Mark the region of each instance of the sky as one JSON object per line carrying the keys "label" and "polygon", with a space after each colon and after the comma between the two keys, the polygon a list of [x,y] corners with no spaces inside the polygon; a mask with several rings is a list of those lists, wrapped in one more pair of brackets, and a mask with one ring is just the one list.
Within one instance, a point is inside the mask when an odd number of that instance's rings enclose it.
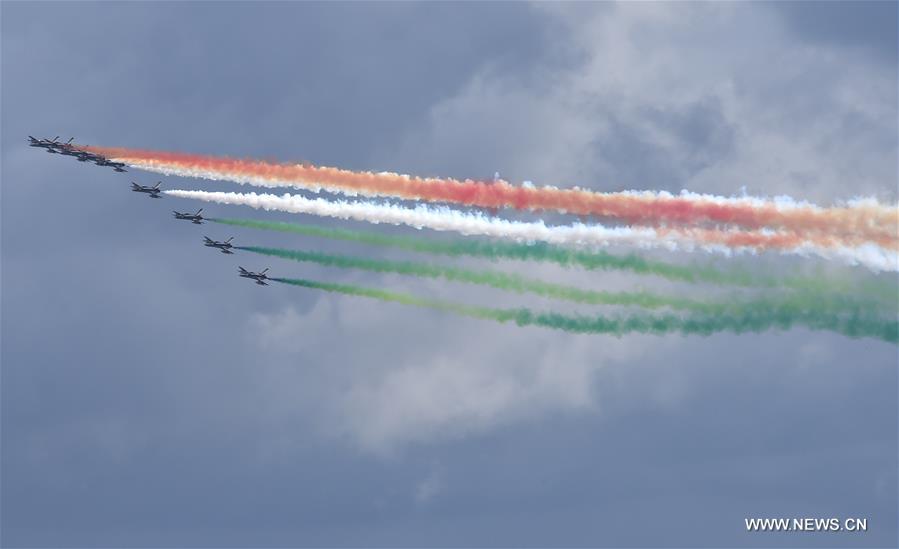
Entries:
{"label": "sky", "polygon": [[[170,211],[200,207],[171,197],[156,201],[128,191],[129,180],[171,188],[238,190],[238,185],[98,168],[27,147],[26,135],[75,137],[79,143],[313,162],[347,168],[457,177],[492,178],[602,190],[643,189],[794,197],[828,205],[862,195],[897,201],[897,3],[428,3],[2,3],[0,228],[2,255],[0,375],[0,545],[5,547],[610,546],[885,546],[899,545],[897,355],[894,344],[802,329],[704,337],[571,335],[279,285],[258,287],[235,276],[237,265],[281,275],[351,283],[493,306],[562,307],[548,300],[449,283],[318,267],[242,253],[226,256],[200,246],[203,235],[249,245],[277,246],[396,259],[423,259],[392,250],[207,224],[201,227],[172,220]],[[623,273],[587,272],[509,261],[493,267],[599,289],[640,287],[688,294],[696,289]],[[748,534],[745,517],[860,517],[870,521],[865,534]],[[784,257],[702,258],[659,253],[653,257],[676,262],[698,260],[780,274],[819,273],[871,279],[859,269]],[[277,219],[407,235],[415,230],[207,205],[209,215]],[[462,259],[453,264],[484,267],[484,261]]]}

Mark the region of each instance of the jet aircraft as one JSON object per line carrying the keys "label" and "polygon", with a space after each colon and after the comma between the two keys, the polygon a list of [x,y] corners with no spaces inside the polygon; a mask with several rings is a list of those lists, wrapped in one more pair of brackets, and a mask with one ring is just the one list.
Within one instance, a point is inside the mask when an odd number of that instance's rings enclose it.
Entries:
{"label": "jet aircraft", "polygon": [[267,268],[259,273],[248,271],[242,267],[239,266],[239,276],[245,278],[253,279],[259,285],[269,285],[264,281],[268,279],[265,273],[270,269]]}
{"label": "jet aircraft", "polygon": [[218,248],[222,253],[227,254],[234,254],[230,249],[234,246],[231,243],[234,237],[231,237],[225,241],[221,242],[213,240],[208,237],[204,236],[204,246],[214,248]]}
{"label": "jet aircraft", "polygon": [[197,212],[193,214],[189,213],[184,213],[176,211],[173,211],[173,215],[176,219],[189,220],[195,224],[202,224],[204,218],[199,214],[203,211],[203,207],[197,211]]}
{"label": "jet aircraft", "polygon": [[89,157],[93,159],[100,158],[99,156],[76,148],[70,145],[69,146],[61,149],[57,149],[57,152],[63,155],[77,157],[81,158],[81,157],[85,156]]}
{"label": "jet aircraft", "polygon": [[133,192],[137,192],[149,194],[150,198],[161,198],[160,196],[161,188],[160,190],[161,181],[152,187],[140,185],[134,182],[131,182]]}
{"label": "jet aircraft", "polygon": [[99,158],[94,159],[95,164],[99,166],[108,166],[113,167],[114,171],[119,172],[127,172],[123,169],[126,164],[119,162],[115,162],[101,156],[97,157]]}
{"label": "jet aircraft", "polygon": [[87,152],[83,151],[79,151],[79,152],[71,156],[76,156],[78,161],[82,162],[86,162],[91,161],[95,162],[101,158],[103,158],[92,153]]}
{"label": "jet aircraft", "polygon": [[[33,147],[44,148],[50,146],[51,141],[47,139],[39,139],[29,135],[29,146]],[[58,135],[57,138],[58,140]]]}
{"label": "jet aircraft", "polygon": [[58,142],[59,136],[57,136],[52,139],[38,139],[29,135],[29,146],[43,148],[45,148],[48,153],[57,153],[61,150],[68,150],[72,148],[71,142],[72,142],[74,138],[70,138],[69,142],[63,143]]}

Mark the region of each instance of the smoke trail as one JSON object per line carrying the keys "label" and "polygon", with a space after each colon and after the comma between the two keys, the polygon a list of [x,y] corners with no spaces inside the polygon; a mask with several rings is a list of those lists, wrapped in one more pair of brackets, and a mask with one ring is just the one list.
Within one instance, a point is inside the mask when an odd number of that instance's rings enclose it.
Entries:
{"label": "smoke trail", "polygon": [[310,262],[325,266],[365,270],[370,272],[402,274],[424,278],[441,278],[447,280],[487,286],[512,292],[527,293],[584,304],[634,306],[649,308],[671,307],[681,309],[703,310],[710,313],[715,307],[710,304],[674,297],[665,297],[646,292],[617,292],[595,291],[540,281],[504,272],[475,270],[405,261],[378,260],[316,252],[251,246],[235,246],[236,249],[302,262]]}
{"label": "smoke trail", "polygon": [[445,208],[418,207],[410,209],[388,204],[361,202],[330,201],[286,194],[279,196],[267,194],[169,190],[164,193],[174,196],[227,204],[244,205],[263,209],[408,226],[473,235],[491,236],[522,242],[542,241],[551,244],[598,247],[619,244],[648,248],[661,248],[690,251],[697,249],[729,255],[734,252],[777,250],[783,253],[806,255],[814,254],[827,259],[837,259],[852,264],[863,264],[873,270],[899,270],[899,254],[871,244],[849,248],[825,241],[809,241],[781,233],[725,231],[700,229],[680,230],[589,225],[547,226],[542,222],[517,222],[475,214],[468,214]]}
{"label": "smoke trail", "polygon": [[722,301],[701,301],[689,298],[665,296],[644,291],[634,292],[614,292],[590,290],[533,279],[506,272],[476,270],[406,261],[381,260],[306,251],[250,246],[237,246],[236,249],[302,262],[309,262],[331,267],[363,270],[380,273],[392,273],[423,278],[441,279],[491,287],[512,292],[527,293],[589,305],[633,306],[654,309],[667,307],[712,315],[758,315],[770,310],[788,309],[799,318],[803,315],[837,315],[846,312],[853,314],[873,313],[877,306],[876,302],[854,298],[813,293],[791,294],[774,298],[756,297],[750,300],[729,297]]}
{"label": "smoke trail", "polygon": [[496,309],[421,298],[413,295],[357,286],[300,279],[272,278],[271,280],[297,286],[348,295],[359,296],[450,312],[474,318],[492,320],[503,323],[514,322],[520,326],[539,326],[573,333],[623,335],[627,333],[705,335],[725,331],[737,333],[760,332],[772,329],[787,330],[799,322],[814,330],[828,330],[842,333],[850,337],[872,337],[893,343],[899,343],[899,324],[894,321],[882,321],[860,313],[843,317],[799,313],[787,307],[750,314],[720,316],[697,314],[683,317],[671,314],[656,315],[638,314],[611,317],[595,316],[570,316],[554,313],[536,313],[524,308],[512,309]]}
{"label": "smoke trail", "polygon": [[794,276],[781,278],[743,271],[724,271],[708,266],[675,264],[650,260],[635,254],[615,255],[602,251],[587,251],[555,246],[539,242],[530,244],[464,239],[454,239],[450,241],[437,241],[429,239],[273,221],[243,219],[205,218],[209,221],[227,225],[292,233],[306,236],[403,249],[409,251],[454,257],[469,256],[492,260],[505,259],[552,262],[565,267],[576,266],[592,270],[627,270],[638,274],[658,276],[669,280],[693,283],[701,282],[750,287],[789,288],[821,293],[865,293],[877,296],[885,301],[896,301],[899,295],[896,283],[883,285],[871,281],[839,280],[823,277],[802,277]]}
{"label": "smoke trail", "polygon": [[845,245],[869,242],[894,249],[899,242],[899,208],[880,204],[874,199],[856,200],[844,206],[825,208],[784,197],[768,200],[748,197],[734,198],[686,193],[677,196],[662,192],[637,192],[601,193],[575,188],[535,187],[531,185],[514,186],[504,181],[488,182],[442,178],[423,178],[387,172],[360,172],[302,164],[282,164],[189,154],[100,147],[80,147],[85,150],[118,160],[136,168],[167,174],[237,182],[269,187],[291,186],[314,191],[325,190],[353,195],[398,197],[498,209],[506,207],[535,210],[552,210],[582,215],[592,215],[617,218],[628,223],[653,226],[677,224],[695,226],[706,223],[733,225],[753,229],[768,227],[791,231],[799,235],[827,235],[844,239]]}

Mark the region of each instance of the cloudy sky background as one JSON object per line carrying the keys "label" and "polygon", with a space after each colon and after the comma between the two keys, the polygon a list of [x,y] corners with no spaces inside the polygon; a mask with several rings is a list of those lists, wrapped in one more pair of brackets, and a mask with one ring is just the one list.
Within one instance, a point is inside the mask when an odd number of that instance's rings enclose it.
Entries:
{"label": "cloudy sky background", "polygon": [[[805,330],[705,337],[575,336],[275,285],[263,289],[235,277],[236,264],[286,275],[361,284],[474,303],[575,310],[550,301],[440,282],[321,268],[245,254],[225,256],[200,246],[201,237],[391,258],[427,259],[388,250],[171,220],[169,211],[200,206],[170,198],[154,201],[128,191],[129,180],[153,184],[159,177],[135,171],[120,174],[26,147],[26,136],[76,135],[77,142],[292,160],[352,168],[488,179],[498,170],[505,179],[603,190],[660,189],[735,194],[789,195],[826,204],[860,195],[897,200],[897,4],[410,4],[2,3],[2,546],[330,546],[334,545],[499,546],[895,546],[897,542],[897,353],[894,345]],[[509,262],[495,267],[596,288],[642,288],[683,293],[706,291],[652,279]],[[744,517],[868,517],[868,534],[747,534]],[[768,271],[872,278],[868,273],[815,261],[766,256],[713,262]],[[236,185],[164,177],[164,187],[238,190]],[[403,235],[412,230],[301,218],[305,221]],[[260,217],[253,209],[207,206],[210,215]],[[711,260],[657,253],[669,261]]]}

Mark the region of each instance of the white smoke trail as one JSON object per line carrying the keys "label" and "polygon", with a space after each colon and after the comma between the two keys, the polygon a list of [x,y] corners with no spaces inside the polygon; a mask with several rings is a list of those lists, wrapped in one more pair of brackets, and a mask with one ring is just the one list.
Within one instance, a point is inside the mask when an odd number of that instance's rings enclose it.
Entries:
{"label": "white smoke trail", "polygon": [[[700,229],[658,230],[652,228],[610,227],[577,223],[565,226],[548,226],[541,222],[521,222],[487,217],[479,214],[465,213],[445,207],[418,206],[412,209],[390,204],[379,204],[364,202],[331,201],[319,198],[311,199],[287,193],[281,196],[269,194],[167,190],[166,195],[232,205],[244,205],[259,209],[308,214],[319,216],[407,226],[514,240],[520,242],[540,241],[553,244],[586,247],[603,247],[611,245],[627,245],[646,249],[653,248],[690,251],[699,250],[727,255],[736,252],[756,253],[756,248],[749,246],[734,247],[715,242],[715,238],[745,233]],[[899,255],[873,244],[854,247],[842,246],[824,246],[801,240],[798,245],[778,250],[782,253],[817,256],[830,260],[838,260],[851,264],[862,264],[875,271],[899,271]],[[760,236],[777,235],[769,230],[753,233]]]}

